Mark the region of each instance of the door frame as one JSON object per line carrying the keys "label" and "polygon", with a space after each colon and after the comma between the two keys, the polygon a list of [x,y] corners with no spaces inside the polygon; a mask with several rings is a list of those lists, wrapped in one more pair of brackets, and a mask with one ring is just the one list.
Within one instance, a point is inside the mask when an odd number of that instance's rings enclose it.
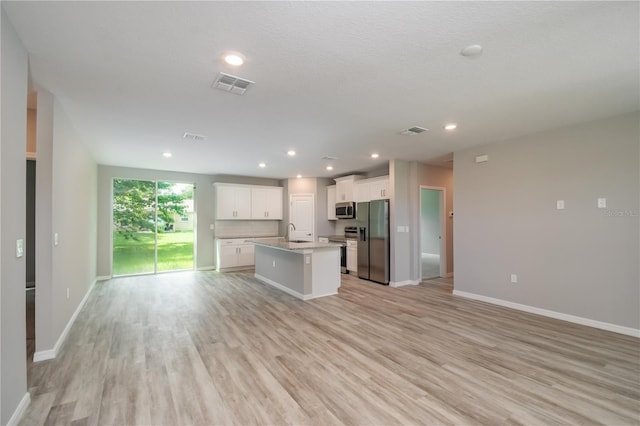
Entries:
{"label": "door frame", "polygon": [[440,192],[440,230],[441,234],[440,247],[440,277],[446,277],[447,273],[446,269],[447,261],[447,256],[446,243],[447,239],[446,230],[446,187],[431,186],[425,185],[420,185],[419,190],[419,241],[418,260],[420,275],[420,280],[422,280],[422,226],[422,189],[431,190],[435,190]]}
{"label": "door frame", "polygon": [[289,210],[287,216],[288,222],[285,231],[285,235],[290,235],[289,230],[289,223],[292,223],[291,212],[292,211],[293,199],[296,197],[311,197],[312,205],[312,232],[311,241],[315,241],[317,232],[316,225],[316,198],[314,193],[293,193],[289,195]]}

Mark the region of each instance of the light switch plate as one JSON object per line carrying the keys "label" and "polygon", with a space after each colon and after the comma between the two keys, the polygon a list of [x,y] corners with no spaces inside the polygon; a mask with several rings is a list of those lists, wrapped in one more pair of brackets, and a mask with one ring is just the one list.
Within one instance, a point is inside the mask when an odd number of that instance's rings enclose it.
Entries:
{"label": "light switch plate", "polygon": [[565,209],[565,204],[564,200],[557,200],[556,205],[557,209],[560,210]]}
{"label": "light switch plate", "polygon": [[598,198],[597,201],[597,207],[601,209],[606,208],[606,198]]}
{"label": "light switch plate", "polygon": [[24,241],[23,239],[20,239],[16,240],[16,257],[19,258],[23,257],[24,253]]}
{"label": "light switch plate", "polygon": [[475,157],[475,162],[478,163],[487,162],[489,158],[488,159],[488,155],[480,155]]}

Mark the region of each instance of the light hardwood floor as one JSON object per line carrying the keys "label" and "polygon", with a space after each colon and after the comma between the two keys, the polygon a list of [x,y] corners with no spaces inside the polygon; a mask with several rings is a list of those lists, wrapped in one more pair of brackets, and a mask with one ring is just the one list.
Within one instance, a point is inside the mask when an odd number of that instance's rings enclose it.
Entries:
{"label": "light hardwood floor", "polygon": [[448,280],[395,289],[344,276],[340,295],[304,302],[256,281],[250,273],[199,272],[116,279],[97,284],[71,331],[57,359],[30,365],[29,382],[32,402],[20,424],[125,425],[249,424],[370,425],[422,424],[638,424],[640,420],[640,343],[639,339],[454,297]]}

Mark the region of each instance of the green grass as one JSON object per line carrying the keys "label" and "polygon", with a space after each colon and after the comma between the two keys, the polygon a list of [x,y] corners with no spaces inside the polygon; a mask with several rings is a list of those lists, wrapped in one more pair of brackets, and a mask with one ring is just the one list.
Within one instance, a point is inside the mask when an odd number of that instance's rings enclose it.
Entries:
{"label": "green grass", "polygon": [[[136,234],[137,240],[127,239],[115,231],[113,237],[114,250],[113,255],[113,275],[123,275],[154,272],[154,233],[140,232]],[[193,231],[177,231],[158,234],[158,271],[166,271],[193,268]]]}

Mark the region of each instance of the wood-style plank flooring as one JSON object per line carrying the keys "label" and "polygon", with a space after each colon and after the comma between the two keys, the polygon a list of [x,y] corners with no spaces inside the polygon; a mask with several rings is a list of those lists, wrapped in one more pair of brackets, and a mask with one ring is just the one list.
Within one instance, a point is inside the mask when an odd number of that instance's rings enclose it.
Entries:
{"label": "wood-style plank flooring", "polygon": [[452,285],[446,280],[395,289],[344,276],[339,295],[303,302],[255,280],[250,273],[197,272],[114,279],[96,285],[57,359],[30,365],[28,375],[32,402],[20,424],[121,425],[277,425],[518,424],[600,424],[621,425],[640,424],[640,343],[638,339],[451,296]]}

